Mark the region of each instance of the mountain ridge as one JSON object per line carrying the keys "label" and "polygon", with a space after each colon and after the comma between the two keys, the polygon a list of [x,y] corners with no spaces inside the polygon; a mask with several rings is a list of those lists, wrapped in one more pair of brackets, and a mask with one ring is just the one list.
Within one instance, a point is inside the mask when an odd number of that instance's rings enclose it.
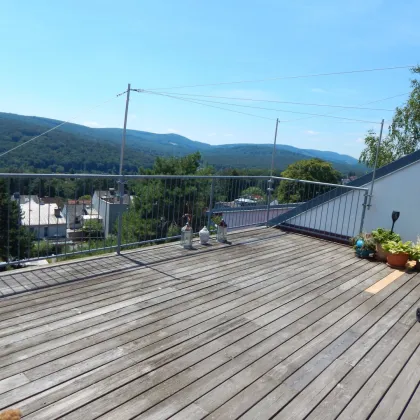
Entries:
{"label": "mountain ridge", "polygon": [[[135,166],[150,167],[157,156],[181,156],[198,151],[202,154],[203,161],[218,168],[229,167],[266,169],[270,167],[272,148],[271,144],[242,143],[218,145],[211,145],[207,143],[193,140],[175,133],[160,134],[137,130],[127,129],[126,144],[129,154],[127,163],[130,171]],[[42,153],[49,154],[51,149],[58,148],[55,140],[59,139],[64,153],[69,148],[77,149],[75,154],[83,154],[85,161],[89,157],[81,149],[86,148],[92,153],[92,146],[102,149],[104,154],[109,153],[112,157],[106,165],[106,171],[114,170],[118,160],[118,149],[121,143],[122,129],[118,128],[94,128],[72,123],[67,123],[61,127],[43,136],[26,147],[13,152],[12,160],[18,165],[19,157],[24,160],[25,156],[19,150],[27,150],[30,145],[36,143],[38,149],[37,154]],[[0,113],[0,151],[9,150],[13,146],[62,123],[63,121],[41,117],[6,113]],[[323,151],[312,149],[302,149],[289,145],[278,144],[276,148],[276,169],[283,170],[289,164],[298,160],[316,157],[333,163],[336,168],[342,172],[353,171],[360,173],[366,172],[366,168],[358,163],[357,159],[350,156],[330,151]],[[65,166],[58,162],[54,163],[66,168],[79,166],[65,160]],[[35,152],[32,146],[29,151]],[[57,152],[55,158],[60,158]],[[102,166],[93,164],[90,160],[92,166]]]}

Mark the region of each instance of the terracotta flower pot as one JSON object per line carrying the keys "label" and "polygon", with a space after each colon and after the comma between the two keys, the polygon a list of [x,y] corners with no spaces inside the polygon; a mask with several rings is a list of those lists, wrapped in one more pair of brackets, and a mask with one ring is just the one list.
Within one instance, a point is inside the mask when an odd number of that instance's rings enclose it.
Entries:
{"label": "terracotta flower pot", "polygon": [[390,266],[397,267],[405,267],[408,261],[409,256],[407,253],[403,253],[395,254],[389,253],[387,256],[387,261]]}
{"label": "terracotta flower pot", "polygon": [[376,258],[381,261],[387,261],[387,259],[388,253],[385,251],[380,243],[379,243],[377,244],[376,245]]}

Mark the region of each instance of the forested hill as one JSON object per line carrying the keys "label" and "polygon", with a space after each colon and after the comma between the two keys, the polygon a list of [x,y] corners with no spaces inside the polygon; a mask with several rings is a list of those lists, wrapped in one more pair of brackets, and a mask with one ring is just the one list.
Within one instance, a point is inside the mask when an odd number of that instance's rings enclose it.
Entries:
{"label": "forested hill", "polygon": [[[78,172],[82,171],[91,172],[114,173],[118,172],[121,135],[121,129],[113,128],[91,128],[74,124],[67,124],[58,129],[46,134],[0,159],[0,171],[29,171]],[[133,130],[127,130],[127,147],[125,157],[125,172],[136,173],[139,167],[151,167],[156,156],[183,156],[198,151],[202,154],[203,162],[220,169],[228,167],[256,169],[269,169],[271,162],[272,144],[243,144],[212,146],[208,144],[191,140],[177,134],[157,134]],[[54,126],[58,125],[61,121],[37,117],[31,117],[5,113],[0,113],[0,153],[18,145]],[[353,171],[361,175],[367,169],[350,156],[329,152],[296,148],[292,146],[279,145],[275,165],[277,170],[282,170],[295,161],[316,157],[332,162],[335,168],[344,174]]]}

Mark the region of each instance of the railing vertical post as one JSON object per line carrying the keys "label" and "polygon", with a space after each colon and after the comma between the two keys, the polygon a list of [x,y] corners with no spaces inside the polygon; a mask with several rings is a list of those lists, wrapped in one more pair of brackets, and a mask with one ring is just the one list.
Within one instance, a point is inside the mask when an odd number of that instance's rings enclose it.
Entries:
{"label": "railing vertical post", "polygon": [[378,164],[379,157],[379,153],[381,145],[383,132],[384,123],[384,119],[382,119],[381,123],[380,134],[378,139],[375,158],[373,171],[372,172],[372,179],[370,188],[369,203],[367,204],[367,208],[370,209],[372,200],[374,185],[376,176],[376,172]]}
{"label": "railing vertical post", "polygon": [[268,183],[267,193],[267,212],[266,221],[266,225],[268,228],[270,217],[270,211],[271,199],[273,190],[272,186],[273,180],[274,179],[270,178],[267,183]]}
{"label": "railing vertical post", "polygon": [[212,178],[211,185],[210,197],[209,204],[208,212],[207,227],[210,229],[211,218],[213,205],[214,196],[215,178]]}
{"label": "railing vertical post", "polygon": [[118,222],[117,243],[117,253],[119,256],[121,251],[122,237],[122,223],[123,215],[124,193],[124,182],[122,177],[118,182],[119,184],[119,207]]}
{"label": "railing vertical post", "polygon": [[[9,177],[7,184],[6,191],[7,197],[8,195],[9,200],[7,200],[8,205],[7,212],[7,249],[6,262],[9,263],[11,259],[10,256],[10,227],[11,209],[11,205],[12,205],[10,197],[11,197],[11,190],[10,183],[11,185],[11,180]],[[20,197],[18,203],[20,210]]]}
{"label": "railing vertical post", "polygon": [[126,134],[128,114],[129,102],[130,96],[131,86],[132,85],[128,84],[125,109],[124,122],[122,137],[121,149],[120,158],[119,179],[119,183],[120,205],[118,219],[118,225],[117,248],[117,253],[119,256],[121,251],[122,229],[123,205],[124,191],[123,169],[124,159],[124,152],[126,140]]}
{"label": "railing vertical post", "polygon": [[364,226],[364,222],[366,211],[368,204],[369,192],[367,191],[365,191],[364,198],[362,206],[363,207],[362,210],[361,221],[360,226],[359,233],[362,233],[363,231]]}

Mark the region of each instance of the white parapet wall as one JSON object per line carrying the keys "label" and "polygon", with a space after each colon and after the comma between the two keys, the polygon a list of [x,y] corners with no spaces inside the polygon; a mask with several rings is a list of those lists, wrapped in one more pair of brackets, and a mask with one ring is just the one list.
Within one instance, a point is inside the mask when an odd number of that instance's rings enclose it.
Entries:
{"label": "white parapet wall", "polygon": [[[392,224],[391,215],[394,210],[400,212],[400,217],[395,226],[395,232],[399,233],[404,241],[416,241],[420,233],[420,160],[381,177],[375,181],[371,206],[366,209],[363,227],[363,231],[369,232],[379,227],[390,228]],[[363,210],[363,193],[353,190],[323,203],[285,221],[295,226],[330,232],[339,235],[352,236],[359,232]],[[370,182],[360,186],[370,189]]]}

